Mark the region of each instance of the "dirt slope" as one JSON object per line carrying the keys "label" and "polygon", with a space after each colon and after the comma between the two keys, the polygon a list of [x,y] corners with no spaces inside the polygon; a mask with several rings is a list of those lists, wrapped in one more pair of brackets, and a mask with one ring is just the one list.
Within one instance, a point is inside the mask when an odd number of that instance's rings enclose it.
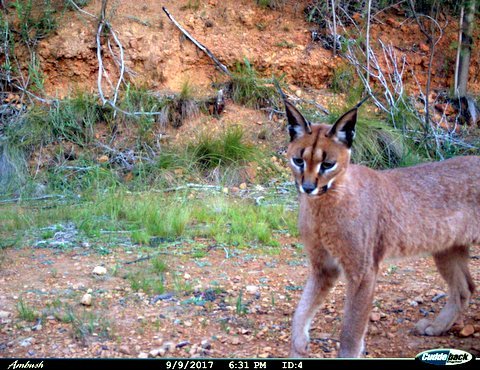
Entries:
{"label": "dirt slope", "polygon": [[[108,16],[124,47],[126,64],[135,76],[135,81],[154,89],[178,91],[182,83],[187,79],[201,90],[207,89],[212,82],[224,77],[214,68],[210,59],[183,38],[161,9],[164,5],[180,23],[232,70],[236,63],[246,58],[260,71],[267,75],[285,73],[290,83],[324,89],[330,84],[334,69],[345,62],[340,58],[333,58],[331,52],[324,49],[317,43],[311,43],[311,31],[315,29],[314,24],[305,22],[303,10],[309,1],[288,1],[281,11],[261,8],[248,0],[159,1],[147,0],[140,2],[121,1],[109,8],[112,13]],[[60,26],[54,35],[41,42],[39,48],[42,66],[46,75],[46,90],[52,95],[63,96],[77,89],[95,90],[97,69],[95,36],[97,25],[95,20],[77,12],[67,12],[60,21]],[[405,55],[409,68],[413,69],[421,85],[425,83],[429,52],[425,39],[414,22],[394,13],[381,13],[375,17],[371,32],[373,44],[380,38],[386,45],[393,44],[399,60]],[[451,83],[454,63],[457,26],[454,19],[449,19],[442,40],[438,45],[433,67],[433,87],[447,89]],[[474,53],[471,68],[470,91],[475,92],[479,89],[480,68],[478,55]],[[100,0],[92,1],[84,9],[93,14],[99,14]],[[106,58],[108,72],[113,79],[117,73],[112,61]],[[409,72],[404,76],[413,89],[417,84]],[[475,38],[475,50],[480,50],[479,39]]]}

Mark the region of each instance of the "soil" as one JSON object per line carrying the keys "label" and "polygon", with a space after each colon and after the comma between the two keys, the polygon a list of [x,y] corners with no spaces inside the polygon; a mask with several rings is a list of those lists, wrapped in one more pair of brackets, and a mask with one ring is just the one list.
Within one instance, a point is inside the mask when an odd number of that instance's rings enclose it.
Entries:
{"label": "soil", "polygon": [[[265,357],[288,357],[291,318],[308,272],[306,257],[294,238],[283,238],[280,253],[262,249],[225,249],[209,240],[197,240],[193,243],[204,245],[205,254],[192,255],[192,242],[173,241],[161,250],[155,249],[141,253],[133,248],[118,248],[104,257],[90,250],[87,243],[69,250],[28,246],[6,250],[0,272],[1,296],[0,356],[5,357],[185,357]],[[445,284],[436,271],[431,258],[423,257],[400,262],[392,261],[385,263],[380,273],[366,343],[369,357],[413,357],[421,351],[440,347],[462,349],[478,356],[480,352],[480,295],[475,293],[463,318],[445,336],[435,337],[417,336],[413,331],[414,324],[423,317],[436,315],[446,302]],[[345,287],[341,280],[327,298],[312,324],[312,357],[336,357]],[[165,276],[165,292],[161,294],[134,292],[126,275],[150,268],[152,255],[163,256],[167,269]],[[72,323],[66,322],[51,308],[69,305],[85,328],[91,323],[92,330],[79,335]],[[44,317],[31,323],[21,319],[17,307],[19,299]],[[480,246],[472,249],[471,270],[475,282],[480,280]],[[88,291],[93,299],[90,306],[81,305],[81,300]],[[106,275],[94,275],[95,266],[105,266]],[[463,336],[466,327],[475,331],[467,337]]]}
{"label": "soil", "polygon": [[[332,57],[332,52],[323,48],[319,42],[312,42],[312,31],[316,30],[315,24],[306,22],[303,11],[309,1],[286,1],[286,6],[281,10],[266,9],[253,5],[251,0],[163,1],[148,0],[140,2],[116,2],[108,16],[125,50],[126,65],[132,73],[132,80],[151,89],[178,91],[187,79],[202,94],[210,90],[212,82],[221,80],[225,77],[214,68],[212,61],[181,35],[162,10],[164,5],[181,25],[199,41],[205,44],[221,62],[234,71],[236,63],[248,59],[256,69],[266,76],[285,74],[287,83],[320,89],[330,86],[334,71],[346,63],[341,57]],[[96,21],[81,13],[70,11],[60,20],[60,26],[55,34],[40,42],[38,50],[45,77],[45,89],[50,95],[62,97],[76,90],[96,91],[97,60],[95,35],[97,27]],[[382,40],[386,46],[392,44],[400,64],[402,56],[406,58],[405,83],[413,90],[417,89],[417,82],[425,86],[429,55],[426,37],[420,31],[414,20],[405,18],[405,14],[391,11],[375,15],[371,29],[371,40]],[[449,25],[443,30],[443,36],[437,46],[432,71],[432,89],[448,90],[452,83],[458,27],[456,19],[442,19],[441,23]],[[472,56],[469,89],[472,94],[480,92],[480,55],[474,52]],[[106,68],[111,78],[116,78],[117,69],[105,52]],[[92,1],[83,9],[92,14],[98,14],[101,1]],[[474,37],[474,50],[480,50],[480,37]],[[372,42],[378,54],[382,55],[378,42]],[[415,74],[416,80],[412,78],[412,70]],[[359,19],[358,13],[354,18]]]}

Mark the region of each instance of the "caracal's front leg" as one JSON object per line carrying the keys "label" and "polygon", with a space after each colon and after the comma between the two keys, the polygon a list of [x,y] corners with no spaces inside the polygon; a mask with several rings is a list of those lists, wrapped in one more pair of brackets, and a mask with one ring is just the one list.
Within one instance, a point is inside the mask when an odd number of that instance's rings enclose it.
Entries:
{"label": "caracal's front leg", "polygon": [[327,251],[319,248],[317,249],[312,249],[310,255],[310,272],[298,306],[293,317],[292,328],[292,337],[290,357],[295,358],[304,357],[308,357],[309,331],[311,322],[317,310],[327,294],[333,286],[339,275],[340,270],[336,262]]}
{"label": "caracal's front leg", "polygon": [[345,302],[344,316],[342,325],[342,329],[340,339],[340,349],[338,357],[351,358],[361,357],[364,351],[364,338],[366,331],[371,308],[376,280],[377,269],[373,268],[360,276],[357,271],[351,273],[347,273],[347,294]]}

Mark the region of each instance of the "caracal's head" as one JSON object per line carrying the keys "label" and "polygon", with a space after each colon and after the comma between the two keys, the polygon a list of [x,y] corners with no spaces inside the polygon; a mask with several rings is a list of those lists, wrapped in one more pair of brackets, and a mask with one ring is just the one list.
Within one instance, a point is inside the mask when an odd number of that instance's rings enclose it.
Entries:
{"label": "caracal's head", "polygon": [[363,101],[340,117],[333,125],[321,124],[312,124],[295,108],[293,104],[284,97],[290,137],[290,142],[287,153],[289,165],[293,173],[298,191],[313,197],[319,197],[336,187],[336,183],[347,170],[350,160],[351,148],[355,134],[355,127],[357,119],[357,109]]}

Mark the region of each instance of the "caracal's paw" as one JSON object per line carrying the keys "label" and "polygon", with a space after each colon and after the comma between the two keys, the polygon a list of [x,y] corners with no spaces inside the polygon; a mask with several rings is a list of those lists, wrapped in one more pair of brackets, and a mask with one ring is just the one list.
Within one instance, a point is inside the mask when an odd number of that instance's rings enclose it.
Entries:
{"label": "caracal's paw", "polygon": [[448,330],[443,323],[436,323],[436,321],[431,322],[433,321],[426,319],[422,319],[417,322],[417,323],[415,327],[416,332],[421,335],[432,336],[439,336],[443,334],[444,332]]}

